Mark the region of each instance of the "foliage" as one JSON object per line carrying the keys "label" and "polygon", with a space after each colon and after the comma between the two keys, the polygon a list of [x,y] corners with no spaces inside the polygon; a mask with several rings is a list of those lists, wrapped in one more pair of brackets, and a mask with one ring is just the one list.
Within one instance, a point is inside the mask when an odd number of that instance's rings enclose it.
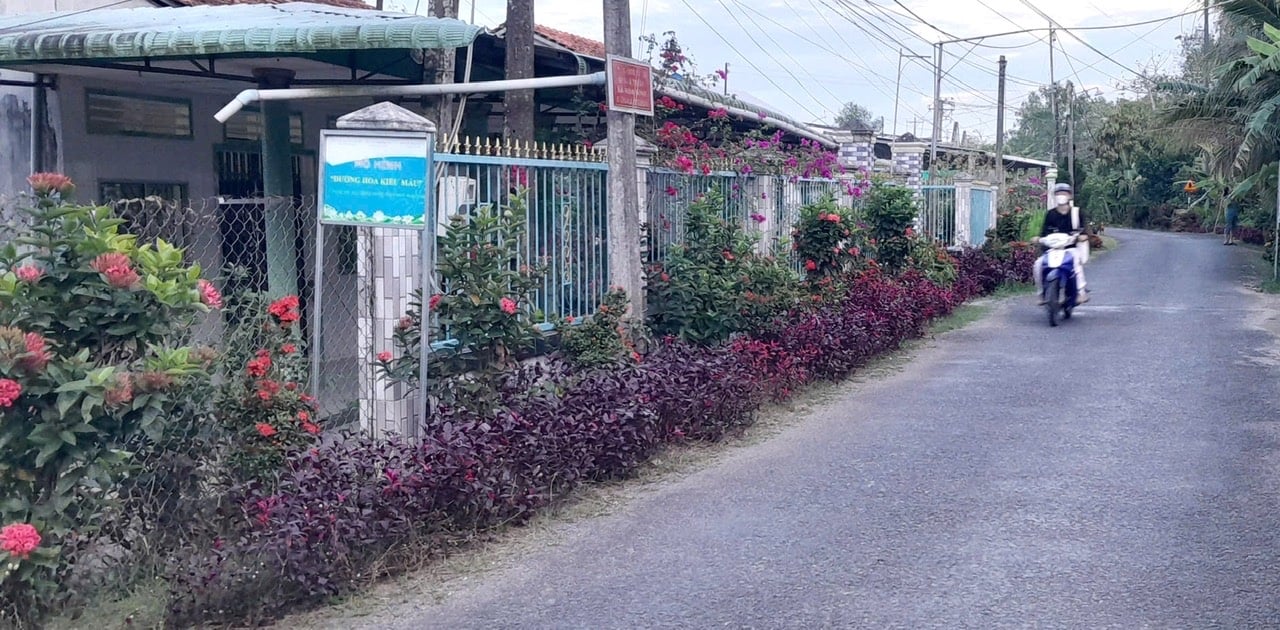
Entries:
{"label": "foliage", "polygon": [[918,213],[913,191],[904,187],[884,185],[874,187],[867,198],[864,210],[866,218],[870,225],[870,235],[875,248],[875,258],[879,264],[892,273],[896,273],[904,269],[911,254],[911,226]]}
{"label": "foliage", "polygon": [[723,199],[717,189],[690,204],[687,211],[684,243],[672,245],[665,262],[650,264],[648,276],[649,315],[654,332],[660,335],[674,335],[694,344],[709,345],[725,340],[732,334],[746,330],[751,320],[771,316],[790,307],[786,284],[777,281],[785,272],[776,261],[759,258],[755,253],[754,237],[749,235],[740,223],[727,221],[722,217]]}
{"label": "foliage", "polygon": [[[457,380],[460,388],[445,388],[448,393],[467,396],[474,405],[493,398],[491,379],[514,366],[519,353],[530,350],[540,334],[530,320],[531,295],[540,284],[543,273],[541,265],[520,261],[525,229],[525,189],[510,197],[507,206],[482,205],[469,217],[455,214],[446,233],[440,239],[437,267],[443,290],[427,299],[425,306],[435,339],[449,339],[456,343],[455,351],[439,360],[436,369],[440,381]],[[410,308],[392,335],[395,352],[383,351],[377,358],[380,368],[390,381],[418,385],[424,305],[416,293]]]}
{"label": "foliage", "polygon": [[[34,620],[75,593],[58,586],[70,583],[77,553],[106,523],[103,515],[134,498],[127,474],[142,471],[134,454],[155,449],[178,421],[193,419],[187,408],[198,401],[185,386],[206,376],[203,361],[185,344],[192,326],[221,301],[215,289],[200,278],[200,268],[184,264],[182,251],[162,241],[140,245],[132,235],[120,233],[121,222],[109,209],[70,204],[71,181],[58,174],[35,174],[29,179],[37,193],[32,207],[24,209],[31,230],[0,250],[0,524],[33,525],[41,540],[30,556],[11,554],[0,577],[0,619],[22,623]],[[104,493],[98,489],[123,482],[118,492]]]}
{"label": "foliage", "polygon": [[815,281],[821,278],[839,275],[848,272],[863,258],[864,239],[851,211],[841,207],[829,196],[801,209],[799,220],[792,233],[792,244],[797,260],[802,261],[809,281]]}
{"label": "foliage", "polygon": [[243,479],[269,479],[280,467],[288,453],[312,445],[321,431],[316,404],[305,391],[308,367],[302,335],[296,323],[300,318],[297,296],[289,296],[272,302],[262,295],[247,295],[235,302],[227,313],[237,324],[227,333],[222,361],[222,380],[217,397],[217,416],[230,438],[229,466],[236,476]]}
{"label": "foliage", "polygon": [[627,336],[622,323],[628,304],[626,293],[619,288],[606,294],[595,314],[584,322],[578,323],[571,320],[562,321],[558,327],[562,335],[561,348],[565,357],[572,363],[580,367],[603,367],[617,364],[625,359],[630,351]]}
{"label": "foliage", "polygon": [[854,102],[847,102],[842,107],[835,119],[836,126],[847,130],[881,132],[884,127],[884,118],[873,116],[870,110]]}
{"label": "foliage", "polygon": [[914,236],[909,239],[909,257],[907,263],[907,267],[920,273],[932,283],[942,286],[949,286],[956,280],[956,269],[954,260],[944,247],[935,241],[921,236]]}

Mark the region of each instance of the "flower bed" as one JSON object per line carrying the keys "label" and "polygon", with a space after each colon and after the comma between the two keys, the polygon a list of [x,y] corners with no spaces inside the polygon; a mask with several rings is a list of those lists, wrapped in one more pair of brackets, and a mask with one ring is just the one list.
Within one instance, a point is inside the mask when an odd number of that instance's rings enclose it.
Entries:
{"label": "flower bed", "polygon": [[352,590],[380,570],[394,570],[388,551],[411,542],[451,539],[498,525],[521,522],[584,483],[628,476],[661,448],[690,440],[715,441],[748,425],[765,402],[786,400],[808,382],[842,379],[872,359],[924,333],[932,319],[946,315],[964,300],[991,291],[1009,278],[1024,278],[1021,256],[1000,260],[975,250],[958,257],[959,280],[950,287],[936,285],[913,271],[893,279],[873,268],[848,280],[841,298],[797,310],[757,332],[720,345],[700,346],[668,336],[639,361],[620,361],[607,367],[582,368],[560,359],[508,371],[493,391],[502,409],[497,414],[445,406],[420,443],[353,438],[297,453],[288,462],[277,486],[249,483],[236,491],[240,514],[217,548],[194,551],[173,567],[171,622],[260,621],[302,603]]}

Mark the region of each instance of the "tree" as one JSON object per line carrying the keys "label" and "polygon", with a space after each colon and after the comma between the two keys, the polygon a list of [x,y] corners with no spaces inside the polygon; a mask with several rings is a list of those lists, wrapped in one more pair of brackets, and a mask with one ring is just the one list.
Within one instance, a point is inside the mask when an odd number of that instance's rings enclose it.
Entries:
{"label": "tree", "polygon": [[884,129],[884,117],[874,117],[870,110],[853,102],[849,102],[844,104],[840,112],[835,119],[836,125],[843,129],[854,131],[873,131],[878,133]]}

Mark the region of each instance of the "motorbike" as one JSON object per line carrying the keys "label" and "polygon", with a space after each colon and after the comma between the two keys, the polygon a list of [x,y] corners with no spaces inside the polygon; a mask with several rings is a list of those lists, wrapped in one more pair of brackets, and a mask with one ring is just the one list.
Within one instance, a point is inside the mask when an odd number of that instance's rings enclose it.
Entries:
{"label": "motorbike", "polygon": [[1077,306],[1077,288],[1075,280],[1076,260],[1074,247],[1078,239],[1078,233],[1054,233],[1038,240],[1047,250],[1044,255],[1045,261],[1042,269],[1045,304],[1050,326],[1057,327],[1060,315],[1063,321],[1071,318],[1073,309]]}

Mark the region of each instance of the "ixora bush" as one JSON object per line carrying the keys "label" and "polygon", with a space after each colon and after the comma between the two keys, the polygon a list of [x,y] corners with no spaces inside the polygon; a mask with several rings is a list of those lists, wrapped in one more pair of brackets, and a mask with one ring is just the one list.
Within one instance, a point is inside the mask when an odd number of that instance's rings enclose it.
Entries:
{"label": "ixora bush", "polygon": [[760,322],[787,311],[798,302],[798,286],[794,275],[774,259],[762,258],[755,253],[755,242],[740,223],[726,221],[722,215],[723,199],[719,191],[713,190],[690,205],[687,211],[684,243],[671,246],[665,261],[649,264],[647,281],[650,325],[657,335],[674,335],[694,344],[709,345],[725,340],[732,334],[748,330],[753,322]]}
{"label": "ixora bush", "polygon": [[427,298],[425,305],[419,294],[396,328],[393,340],[395,351],[383,351],[376,359],[388,381],[418,385],[424,307],[434,339],[451,339],[457,344],[452,351],[440,353],[434,360],[433,370],[444,377],[435,382],[449,384],[432,395],[445,395],[441,402],[473,407],[494,405],[494,396],[490,386],[496,376],[513,367],[521,353],[532,349],[540,334],[531,319],[531,296],[542,280],[543,270],[533,261],[519,260],[525,231],[525,189],[520,190],[505,206],[480,206],[471,217],[456,215],[440,242],[437,270],[443,289]]}
{"label": "ixora bush", "polygon": [[292,295],[272,301],[264,296],[253,294],[238,297],[228,312],[230,319],[239,323],[226,336],[221,364],[223,379],[216,398],[216,414],[228,437],[228,466],[237,478],[269,479],[279,469],[288,453],[310,446],[321,432],[315,401],[305,391],[308,367],[301,332],[297,323],[300,319],[298,298]]}
{"label": "ixora bush", "polygon": [[864,249],[866,245],[864,234],[857,224],[851,210],[840,207],[832,197],[826,197],[817,203],[802,207],[799,221],[792,232],[793,248],[797,259],[801,260],[809,280],[814,281],[824,278],[846,274],[865,262]]}
{"label": "ixora bush", "polygon": [[874,257],[881,266],[892,273],[902,272],[907,266],[913,250],[912,225],[918,213],[913,190],[904,187],[888,185],[873,186],[865,202],[864,211],[867,220],[870,224],[871,240],[875,250]]}
{"label": "ixora bush", "polygon": [[119,230],[122,223],[106,208],[72,205],[70,180],[57,174],[36,174],[29,178],[35,192],[34,203],[24,211],[30,221],[30,231],[0,249],[0,525],[0,547],[9,557],[0,559],[0,623],[31,623],[72,597],[75,562],[105,525],[103,516],[132,496],[125,476],[140,470],[139,454],[156,449],[178,420],[195,418],[188,408],[195,398],[186,385],[207,381],[207,360],[186,344],[191,328],[222,301],[215,287],[200,278],[200,268],[184,264],[182,251],[162,241],[144,245]]}

